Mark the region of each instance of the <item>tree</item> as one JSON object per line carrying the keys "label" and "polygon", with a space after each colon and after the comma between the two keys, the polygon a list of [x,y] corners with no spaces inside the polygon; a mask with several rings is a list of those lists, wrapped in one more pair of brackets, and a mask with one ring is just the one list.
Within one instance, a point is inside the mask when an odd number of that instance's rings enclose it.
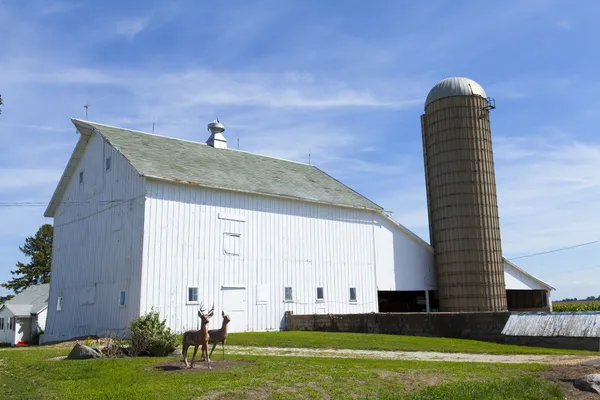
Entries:
{"label": "tree", "polygon": [[28,287],[40,282],[43,283],[48,283],[50,279],[52,252],[53,226],[49,224],[44,224],[38,230],[34,236],[26,238],[24,246],[18,249],[31,259],[27,265],[21,262],[16,262],[17,269],[10,273],[17,277],[0,286],[13,290],[17,294]]}
{"label": "tree", "polygon": [[[2,99],[0,94],[0,105],[3,105]],[[0,110],[0,115],[1,113],[1,108]]]}
{"label": "tree", "polygon": [[0,305],[1,305],[8,301],[14,297],[14,295],[8,294],[9,295],[1,296],[0,297]]}

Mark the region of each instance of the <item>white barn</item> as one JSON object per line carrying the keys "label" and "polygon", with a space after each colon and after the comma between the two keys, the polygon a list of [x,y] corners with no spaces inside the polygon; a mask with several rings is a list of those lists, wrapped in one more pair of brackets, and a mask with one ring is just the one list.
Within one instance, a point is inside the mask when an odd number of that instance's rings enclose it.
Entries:
{"label": "white barn", "polygon": [[[154,308],[166,319],[169,327],[177,332],[198,327],[197,311],[200,302],[209,307],[214,304],[216,316],[223,310],[231,315],[230,331],[261,331],[282,329],[284,313],[357,313],[383,311],[435,311],[436,278],[431,246],[385,214],[382,208],[314,166],[227,148],[218,123],[209,124],[213,132],[206,144],[165,137],[73,119],[80,137],[44,215],[54,218],[54,245],[48,319],[44,342],[111,332],[124,333],[131,319]],[[551,287],[512,264],[505,262],[507,290],[526,293],[518,308],[547,308]]]}

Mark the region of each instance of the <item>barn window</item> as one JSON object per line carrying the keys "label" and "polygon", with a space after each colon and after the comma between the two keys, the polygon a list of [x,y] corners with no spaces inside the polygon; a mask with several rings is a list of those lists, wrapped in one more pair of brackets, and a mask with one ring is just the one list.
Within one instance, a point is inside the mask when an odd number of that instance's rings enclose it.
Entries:
{"label": "barn window", "polygon": [[124,307],[126,303],[125,304],[126,298],[126,293],[125,291],[121,291],[120,293],[119,300],[119,306]]}
{"label": "barn window", "polygon": [[198,287],[188,287],[188,294],[187,303],[198,303]]}
{"label": "barn window", "polygon": [[293,287],[285,287],[284,294],[284,300],[289,302],[293,301],[292,288]]}
{"label": "barn window", "polygon": [[0,317],[0,330],[4,330],[4,317]]}
{"label": "barn window", "polygon": [[229,255],[240,255],[240,234],[232,233],[224,233],[223,244],[224,254]]}
{"label": "barn window", "polygon": [[357,300],[356,292],[356,288],[352,287],[351,287],[349,291],[350,291],[350,302],[356,302]]}
{"label": "barn window", "polygon": [[81,185],[84,181],[84,171],[80,171],[79,174],[79,182]]}
{"label": "barn window", "polygon": [[111,169],[111,157],[109,156],[110,157],[106,157],[105,162],[105,170],[108,171]]}
{"label": "barn window", "polygon": [[11,330],[15,330],[15,317],[10,317],[9,320],[9,324],[8,329]]}
{"label": "barn window", "polygon": [[324,301],[324,288],[322,287],[317,287],[317,301]]}
{"label": "barn window", "polygon": [[58,297],[57,302],[57,311],[61,311],[62,309],[63,302],[63,298],[62,297]]}

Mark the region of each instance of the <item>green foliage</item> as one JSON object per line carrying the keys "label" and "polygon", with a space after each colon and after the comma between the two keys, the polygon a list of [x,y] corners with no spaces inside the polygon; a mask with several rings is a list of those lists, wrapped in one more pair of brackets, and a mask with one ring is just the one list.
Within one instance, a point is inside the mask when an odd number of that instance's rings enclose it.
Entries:
{"label": "green foliage", "polygon": [[571,302],[553,302],[553,312],[577,312],[596,311],[600,311],[600,301],[573,301]]}
{"label": "green foliage", "polygon": [[8,301],[14,297],[14,295],[10,294],[9,295],[1,296],[0,297],[0,305],[1,305]]}
{"label": "green foliage", "polygon": [[130,326],[130,351],[132,356],[137,356],[144,352],[154,356],[164,356],[173,351],[178,344],[176,335],[171,332],[170,328],[166,327],[166,320],[160,320],[158,311],[151,310],[151,311],[131,321]]}
{"label": "green foliage", "polygon": [[39,339],[41,334],[43,334],[43,330],[42,332],[38,331],[36,331],[32,336],[32,337],[29,343],[31,345],[39,345]]}
{"label": "green foliage", "polygon": [[226,342],[231,345],[269,347],[330,348],[380,350],[407,351],[430,351],[451,353],[452,352],[498,354],[598,354],[579,350],[574,350],[543,348],[492,343],[472,340],[446,338],[377,334],[328,332],[286,331],[278,332],[260,332],[230,333]]}
{"label": "green foliage", "polygon": [[[105,357],[113,358],[123,356],[126,352],[123,347],[125,343],[119,337],[116,333],[112,333],[103,338],[107,345],[100,348],[101,354]],[[93,344],[88,347],[100,347]],[[98,344],[99,340],[95,343]],[[87,344],[87,338],[86,341]]]}
{"label": "green foliage", "polygon": [[98,341],[91,338],[88,336],[85,340],[84,342],[85,346],[90,347],[92,347],[96,345]]}
{"label": "green foliage", "polygon": [[50,280],[52,253],[53,226],[49,224],[44,224],[38,230],[34,236],[26,238],[24,247],[18,247],[25,255],[31,258],[30,262],[27,264],[20,262],[16,263],[17,269],[10,273],[16,277],[10,281],[1,285],[2,286],[13,291],[18,294],[26,288],[39,282],[47,284]]}

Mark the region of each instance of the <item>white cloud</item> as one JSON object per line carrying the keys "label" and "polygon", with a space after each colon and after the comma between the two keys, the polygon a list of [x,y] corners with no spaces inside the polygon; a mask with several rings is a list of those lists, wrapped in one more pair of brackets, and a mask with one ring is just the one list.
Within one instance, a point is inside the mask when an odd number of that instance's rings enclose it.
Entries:
{"label": "white cloud", "polygon": [[114,34],[118,36],[124,36],[131,39],[147,28],[149,22],[149,18],[133,18],[125,19],[118,21],[115,25],[114,30]]}
{"label": "white cloud", "polygon": [[560,21],[555,25],[560,29],[565,31],[569,31],[573,29],[571,22],[570,22],[566,20],[562,20],[564,21]]}
{"label": "white cloud", "polygon": [[0,175],[2,178],[0,181],[0,191],[10,191],[27,188],[31,188],[35,187],[39,190],[40,186],[49,186],[53,187],[58,181],[63,171],[62,169],[37,169],[15,168],[0,168]]}
{"label": "white cloud", "polygon": [[[527,137],[495,137],[495,167],[503,248],[504,254],[509,257],[550,250],[586,242],[600,238],[600,226],[594,217],[600,215],[600,159],[600,144],[580,142],[550,135]],[[394,176],[400,189],[390,190],[380,198],[380,204],[394,211],[394,218],[427,239],[428,224],[424,180],[420,167]],[[413,157],[413,166],[418,161]]]}

